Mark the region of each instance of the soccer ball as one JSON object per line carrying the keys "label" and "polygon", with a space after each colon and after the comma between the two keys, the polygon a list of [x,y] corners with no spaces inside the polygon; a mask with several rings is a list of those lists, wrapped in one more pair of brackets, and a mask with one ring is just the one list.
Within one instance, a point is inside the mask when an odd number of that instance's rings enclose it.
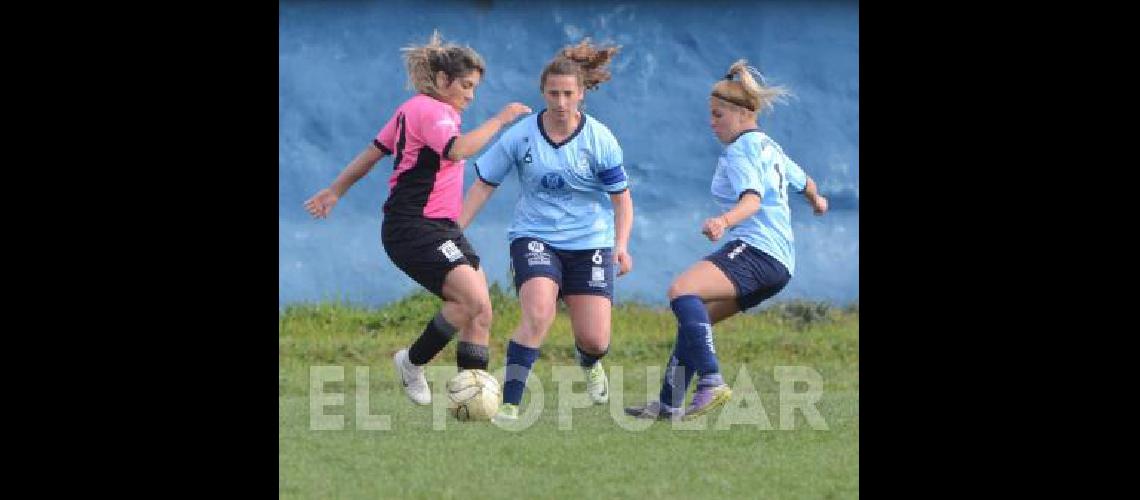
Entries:
{"label": "soccer ball", "polygon": [[490,420],[497,412],[501,399],[501,390],[497,379],[485,371],[476,369],[470,369],[461,371],[446,384],[449,398],[449,411],[459,421],[479,420]]}

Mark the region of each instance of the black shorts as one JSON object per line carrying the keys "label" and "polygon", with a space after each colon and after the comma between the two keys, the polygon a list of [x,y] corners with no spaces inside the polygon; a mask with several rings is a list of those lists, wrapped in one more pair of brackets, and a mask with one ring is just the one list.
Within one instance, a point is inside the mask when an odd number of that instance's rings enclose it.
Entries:
{"label": "black shorts", "polygon": [[480,260],[460,230],[456,222],[446,219],[434,219],[386,215],[382,224],[382,242],[385,251],[393,263],[407,275],[432,293],[443,299],[442,287],[448,272],[459,265],[466,264],[478,270]]}
{"label": "black shorts", "polygon": [[616,266],[611,248],[604,248],[580,250],[559,250],[538,239],[521,236],[510,243],[511,267],[517,292],[528,279],[538,276],[550,277],[559,287],[559,297],[570,295],[598,295],[613,299],[615,270]]}
{"label": "black shorts", "polygon": [[784,265],[769,255],[738,239],[729,242],[716,251],[704,258],[718,267],[732,282],[736,290],[736,299],[740,311],[744,311],[775,295],[786,286],[790,279],[790,274]]}

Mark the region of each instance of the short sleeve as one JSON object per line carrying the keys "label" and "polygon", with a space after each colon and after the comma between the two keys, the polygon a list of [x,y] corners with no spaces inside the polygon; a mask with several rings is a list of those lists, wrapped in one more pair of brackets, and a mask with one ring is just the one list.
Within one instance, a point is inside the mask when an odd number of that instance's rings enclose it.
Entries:
{"label": "short sleeve", "polygon": [[518,134],[513,127],[500,136],[498,140],[479,157],[475,163],[476,173],[480,180],[487,184],[497,187],[517,164],[514,145]]}
{"label": "short sleeve", "polygon": [[616,139],[608,133],[601,136],[597,161],[595,167],[595,175],[602,184],[605,191],[611,194],[618,194],[628,189],[628,181],[623,162],[623,152]]}
{"label": "short sleeve", "polygon": [[801,193],[806,189],[807,175],[798,164],[786,156],[783,157],[783,168],[788,182],[795,192]]}
{"label": "short sleeve", "polygon": [[398,119],[401,114],[395,113],[387,122],[374,139],[373,144],[386,155],[391,155],[395,147]]}
{"label": "short sleeve", "polygon": [[460,135],[459,124],[452,113],[448,112],[447,105],[441,103],[440,105],[426,106],[420,108],[414,130],[417,130],[420,138],[427,146],[442,157],[446,157],[452,143]]}
{"label": "short sleeve", "polygon": [[738,200],[748,192],[761,196],[764,190],[761,173],[762,163],[762,158],[747,154],[743,148],[734,148],[726,157],[726,162],[724,170],[724,174]]}

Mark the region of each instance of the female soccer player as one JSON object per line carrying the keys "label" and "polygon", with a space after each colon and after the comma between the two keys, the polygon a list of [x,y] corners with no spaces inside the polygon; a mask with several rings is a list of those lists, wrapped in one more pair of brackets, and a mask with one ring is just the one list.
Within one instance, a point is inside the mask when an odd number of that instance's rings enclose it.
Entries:
{"label": "female soccer player", "polygon": [[630,271],[634,263],[627,250],[634,212],[619,144],[607,127],[578,108],[586,92],[611,78],[607,66],[618,47],[599,48],[586,41],[562,49],[542,71],[539,84],[547,109],[514,125],[474,163],[478,179],[468,192],[458,224],[464,229],[511,170],[515,169],[522,191],[508,235],[514,280],[521,304],[521,321],[508,344],[506,376],[498,419],[516,420],[525,382],[555,315],[557,299],[561,298],[568,307],[580,365],[586,370],[587,392],[597,405],[608,401],[608,384],[600,360],[609,350],[615,264],[618,277]]}
{"label": "female soccer player", "polygon": [[431,404],[431,393],[421,367],[442,350],[458,330],[460,334],[456,362],[460,369],[487,369],[489,330],[492,314],[486,279],[476,254],[455,222],[461,211],[464,159],[475,154],[504,126],[531,109],[519,103],[508,104],[499,113],[468,134],[460,134],[460,113],[469,105],[486,69],[481,56],[469,47],[443,43],[437,31],[426,45],[403,48],[409,84],[418,94],[401,104],[373,141],[348,164],[332,184],[305,202],[305,208],[316,218],[325,218],[339,199],[385,155],[395,154],[394,170],[389,179],[390,194],[383,207],[382,242],[388,257],[406,274],[445,302],[410,348],[399,350],[393,358],[408,397],[417,404]]}
{"label": "female soccer player", "polygon": [[[718,140],[726,145],[718,160],[710,191],[723,212],[704,221],[701,232],[713,242],[727,234],[730,240],[719,249],[695,264],[674,281],[668,291],[671,307],[678,321],[678,333],[658,400],[643,406],[626,408],[626,413],[642,418],[693,418],[725,404],[732,392],[722,379],[713,342],[712,325],[773,296],[786,286],[794,271],[795,257],[788,201],[788,187],[804,195],[819,216],[828,209],[827,199],[819,194],[815,182],[771,139],[757,128],[758,113],[788,93],[785,88],[765,85],[758,72],[741,59],[731,66],[725,78],[714,85],[709,100],[712,129]],[[689,383],[695,372],[699,378],[691,403],[687,408],[681,408]]]}

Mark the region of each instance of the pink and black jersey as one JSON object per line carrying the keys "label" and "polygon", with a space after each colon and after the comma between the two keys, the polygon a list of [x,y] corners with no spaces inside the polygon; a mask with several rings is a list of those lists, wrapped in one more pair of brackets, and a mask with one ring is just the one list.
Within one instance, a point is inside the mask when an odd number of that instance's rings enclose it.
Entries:
{"label": "pink and black jersey", "polygon": [[375,138],[374,144],[386,154],[395,154],[394,171],[389,180],[390,195],[384,205],[384,214],[457,220],[461,212],[463,180],[465,160],[452,161],[445,158],[454,141],[460,134],[460,114],[450,105],[421,93],[402,104]]}

